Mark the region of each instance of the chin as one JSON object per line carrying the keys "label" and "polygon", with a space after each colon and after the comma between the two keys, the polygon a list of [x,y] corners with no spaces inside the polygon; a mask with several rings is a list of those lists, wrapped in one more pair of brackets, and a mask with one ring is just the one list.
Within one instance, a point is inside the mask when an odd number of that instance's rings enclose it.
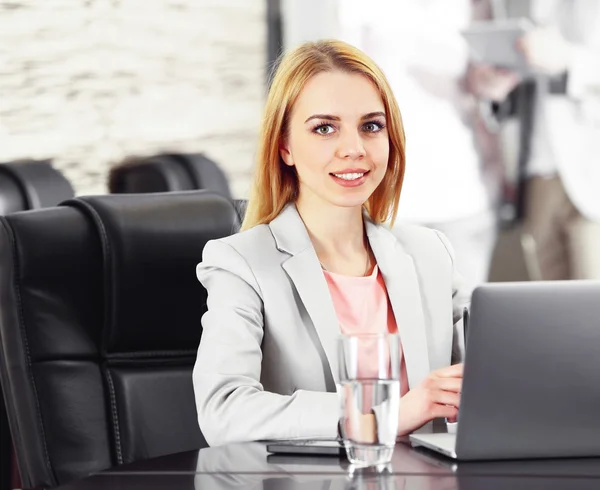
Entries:
{"label": "chin", "polygon": [[369,198],[371,194],[366,195],[356,196],[340,196],[335,199],[329,200],[333,204],[339,207],[344,207],[348,208],[359,207],[363,206]]}

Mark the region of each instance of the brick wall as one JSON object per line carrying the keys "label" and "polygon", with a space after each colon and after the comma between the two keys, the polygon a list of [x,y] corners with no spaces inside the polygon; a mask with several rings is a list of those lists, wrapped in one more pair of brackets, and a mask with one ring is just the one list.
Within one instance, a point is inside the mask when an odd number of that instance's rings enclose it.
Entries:
{"label": "brick wall", "polygon": [[266,17],[265,0],[0,0],[0,161],[29,157],[54,159],[55,164],[73,183],[78,194],[106,193],[106,174],[110,166],[127,156],[149,154],[159,151],[202,151],[219,163],[228,173],[234,194],[239,197],[245,196],[253,163],[258,126],[265,93]]}

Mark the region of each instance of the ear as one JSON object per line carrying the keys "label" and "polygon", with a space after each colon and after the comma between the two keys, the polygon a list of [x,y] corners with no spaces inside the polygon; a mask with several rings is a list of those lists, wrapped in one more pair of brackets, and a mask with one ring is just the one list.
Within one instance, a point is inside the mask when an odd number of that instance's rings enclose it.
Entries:
{"label": "ear", "polygon": [[289,144],[287,140],[287,138],[283,139],[282,140],[279,148],[279,152],[282,159],[286,165],[291,166],[295,166],[293,157],[289,148]]}

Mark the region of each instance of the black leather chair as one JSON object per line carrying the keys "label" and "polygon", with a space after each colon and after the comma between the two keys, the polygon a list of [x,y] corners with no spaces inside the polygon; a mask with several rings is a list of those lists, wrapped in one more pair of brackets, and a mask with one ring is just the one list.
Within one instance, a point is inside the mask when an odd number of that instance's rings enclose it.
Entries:
{"label": "black leather chair", "polygon": [[199,189],[207,189],[218,193],[226,197],[231,198],[227,177],[217,164],[202,154],[161,154],[144,158],[132,158],[112,168],[109,174],[108,182],[109,192],[114,193],[140,193],[177,191]]}
{"label": "black leather chair", "polygon": [[72,199],[59,207],[13,214],[0,219],[0,373],[15,447],[24,487],[51,487],[123,463],[206,446],[197,424],[191,373],[201,333],[200,319],[206,307],[206,293],[194,275],[206,241],[228,235],[239,228],[238,216],[230,200],[209,191],[156,194],[113,195]]}
{"label": "black leather chair", "polygon": [[[73,188],[67,179],[57,170],[53,168],[49,160],[17,160],[0,164],[0,215],[4,215],[19,211],[54,206],[61,202],[74,196]],[[13,482],[11,477],[12,469],[12,448],[5,407],[0,395],[0,490],[7,490],[12,488]]]}
{"label": "black leather chair", "polygon": [[[216,163],[201,154],[163,154],[145,158],[132,158],[112,168],[109,174],[108,183],[109,193],[142,193],[165,192],[199,189],[211,190],[231,199],[231,195],[227,178],[225,174]],[[244,218],[248,201],[236,199],[233,202],[241,222]]]}
{"label": "black leather chair", "polygon": [[0,490],[10,490],[12,487],[12,444],[10,436],[10,431],[5,406],[3,400],[0,398]]}
{"label": "black leather chair", "polygon": [[59,203],[74,196],[74,191],[68,180],[57,170],[53,168],[49,160],[20,160],[6,163],[0,165],[0,215],[4,215],[19,211],[55,206]]}

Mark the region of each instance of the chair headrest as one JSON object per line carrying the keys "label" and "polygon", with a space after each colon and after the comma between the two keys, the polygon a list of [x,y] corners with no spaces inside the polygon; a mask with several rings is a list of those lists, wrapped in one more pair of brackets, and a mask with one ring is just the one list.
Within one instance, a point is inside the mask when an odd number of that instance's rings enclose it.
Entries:
{"label": "chair headrest", "polygon": [[227,177],[221,168],[213,161],[202,154],[184,154],[170,153],[141,158],[132,158],[112,168],[109,173],[108,186],[111,193],[133,193],[177,191],[197,189],[204,189],[216,192],[231,199],[231,194]]}
{"label": "chair headrest", "polygon": [[74,191],[70,183],[60,172],[53,168],[49,160],[21,160],[0,165],[0,172],[10,175],[17,183],[22,191],[25,202],[26,209],[36,209],[56,206],[61,202],[74,196]]}
{"label": "chair headrest", "polygon": [[2,166],[0,166],[0,215],[4,216],[19,211],[27,210],[27,201],[22,191],[22,187],[11,173],[2,170]]}
{"label": "chair headrest", "polygon": [[195,189],[196,187],[188,170],[168,155],[158,155],[146,158],[131,158],[110,169],[108,177],[108,188],[110,193],[136,193],[182,191]]}
{"label": "chair headrest", "polygon": [[206,308],[206,292],[195,277],[195,266],[201,261],[203,248],[207,241],[233,234],[239,227],[239,219],[233,204],[225,198],[208,190],[172,193],[136,194],[81,197],[67,201],[64,205],[76,207],[86,213],[95,223],[103,250],[105,322],[103,330],[103,349],[108,357],[116,357],[120,354],[138,352],[142,355],[160,351],[189,356],[195,352],[201,335],[200,319]]}
{"label": "chair headrest", "polygon": [[195,154],[169,154],[170,157],[181,164],[190,174],[196,189],[206,189],[217,192],[226,197],[231,198],[231,194],[227,178],[222,169],[212,160],[200,153]]}

